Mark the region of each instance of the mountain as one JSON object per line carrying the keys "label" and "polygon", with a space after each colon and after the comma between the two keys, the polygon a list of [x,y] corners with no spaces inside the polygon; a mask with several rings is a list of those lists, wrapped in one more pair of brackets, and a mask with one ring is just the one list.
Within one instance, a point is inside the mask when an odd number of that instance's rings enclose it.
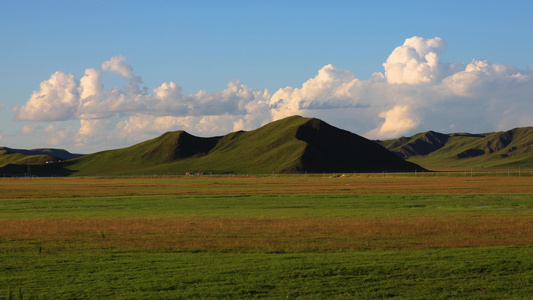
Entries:
{"label": "mountain", "polygon": [[504,169],[513,168],[533,168],[533,127],[523,127],[507,131],[477,134],[461,133],[444,134],[431,131],[414,135],[410,137],[404,137],[378,142],[383,146],[400,157],[429,169],[436,170],[443,169],[454,170],[468,168]]}
{"label": "mountain", "polygon": [[37,156],[42,155],[51,157],[57,160],[64,160],[71,159],[83,156],[83,154],[74,154],[62,149],[45,148],[33,149],[29,150],[21,149],[14,149],[6,147],[0,147],[0,154],[21,154],[27,156]]}
{"label": "mountain", "polygon": [[308,172],[312,173],[333,172],[411,172],[425,170],[416,164],[405,161],[374,142],[352,133],[332,126],[318,119],[294,116],[270,123],[256,130],[235,132],[222,136],[205,138],[193,136],[183,131],[168,132],[156,138],[126,148],[95,153],[56,164],[52,164],[42,171],[41,175],[52,174],[103,175],[140,174],[230,173],[257,174]]}
{"label": "mountain", "polygon": [[[43,148],[27,150],[23,149],[16,149],[5,147],[0,147],[0,173],[4,175],[28,175],[40,173],[44,170],[57,169],[47,164],[56,163],[65,160],[76,158],[83,156],[82,154],[74,154],[62,149]],[[69,173],[57,173],[57,175],[65,175]],[[31,172],[33,168],[35,172]]]}
{"label": "mountain", "polygon": [[0,147],[0,166],[4,166],[10,164],[21,164],[25,165],[32,164],[43,164],[47,162],[58,162],[56,161],[71,159],[83,156],[84,155],[78,154],[73,154],[65,150],[59,149],[53,149],[47,148],[27,150],[21,149],[14,149],[6,147]]}

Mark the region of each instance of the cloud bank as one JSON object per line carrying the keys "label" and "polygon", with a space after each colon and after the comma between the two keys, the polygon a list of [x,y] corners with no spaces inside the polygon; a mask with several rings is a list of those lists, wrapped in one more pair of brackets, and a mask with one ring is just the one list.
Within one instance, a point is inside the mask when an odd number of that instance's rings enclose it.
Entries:
{"label": "cloud bank", "polygon": [[[368,79],[355,78],[354,73],[330,64],[323,67],[311,78],[298,87],[287,86],[273,93],[267,90],[251,89],[237,79],[229,82],[224,90],[213,92],[202,91],[185,95],[179,83],[168,81],[153,89],[142,87],[142,78],[136,75],[124,56],[115,56],[104,62],[99,69],[87,68],[82,78],[77,80],[74,75],[58,71],[40,84],[40,90],[34,92],[25,105],[13,109],[17,121],[54,122],[46,127],[29,131],[45,138],[49,145],[72,145],[81,149],[105,149],[116,146],[124,146],[150,138],[171,130],[185,130],[195,135],[208,136],[224,134],[238,130],[251,130],[274,120],[297,114],[322,119],[334,125],[374,139],[392,138],[425,130],[482,132],[514,128],[533,124],[533,70],[520,70],[512,66],[492,63],[486,60],[474,59],[469,63],[442,63],[439,56],[448,48],[445,41],[438,37],[427,39],[415,36],[405,40],[404,44],[394,49],[383,64],[384,72],[376,72]],[[125,82],[124,86],[107,88],[103,84],[103,74],[113,74]]]}

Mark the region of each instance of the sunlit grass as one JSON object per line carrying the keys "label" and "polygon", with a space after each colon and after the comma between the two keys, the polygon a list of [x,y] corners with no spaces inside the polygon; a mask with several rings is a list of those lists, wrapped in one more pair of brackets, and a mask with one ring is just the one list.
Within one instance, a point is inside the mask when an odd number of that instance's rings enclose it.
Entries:
{"label": "sunlit grass", "polygon": [[406,177],[346,176],[340,177],[287,176],[283,177],[222,177],[107,179],[0,179],[0,298],[49,299],[92,299],[262,298],[376,298],[391,297],[415,299],[440,298],[526,298],[533,293],[533,190],[530,177]]}
{"label": "sunlit grass", "polygon": [[287,299],[359,298],[442,299],[458,298],[479,299],[528,299],[533,293],[533,249],[529,247],[492,247],[488,248],[473,248],[403,251],[370,251],[311,253],[216,253],[208,252],[186,253],[158,253],[142,252],[138,253],[76,254],[65,252],[58,254],[2,254],[3,263],[0,267],[0,297],[5,297],[10,289],[14,298],[18,299],[19,291],[28,299],[178,299],[200,298],[205,299],[231,298],[236,299],[250,298]]}
{"label": "sunlit grass", "polygon": [[421,175],[417,176],[397,174],[345,174],[307,175],[303,174],[292,176],[226,176],[222,177],[210,176],[191,176],[151,178],[65,178],[0,179],[0,199],[68,198],[91,197],[161,195],[238,195],[305,194],[309,195],[320,194],[432,194],[513,193],[533,193],[533,177],[527,176],[520,177],[514,176],[449,176]]}
{"label": "sunlit grass", "polygon": [[459,215],[421,216],[376,218],[372,217],[360,218],[286,218],[268,219],[236,218],[229,219],[205,218],[169,219],[57,219],[0,220],[0,234],[3,242],[0,246],[0,252],[35,252],[38,246],[42,253],[55,253],[66,251],[79,253],[105,250],[109,251],[156,252],[163,251],[192,252],[196,251],[227,252],[308,252],[382,250],[404,250],[438,248],[480,247],[495,246],[520,246],[533,244],[533,215],[506,215],[490,214],[480,215],[471,213]]}

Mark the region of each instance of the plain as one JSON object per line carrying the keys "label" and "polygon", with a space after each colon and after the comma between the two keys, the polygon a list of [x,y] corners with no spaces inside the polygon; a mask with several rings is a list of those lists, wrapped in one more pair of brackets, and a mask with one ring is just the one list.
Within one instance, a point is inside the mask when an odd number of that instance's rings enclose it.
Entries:
{"label": "plain", "polygon": [[0,180],[0,296],[7,299],[106,298],[174,299],[179,298],[382,298],[525,298],[533,293],[533,176],[481,176],[422,174],[377,174],[373,175],[339,174],[332,176],[320,175],[215,177],[205,176],[138,178],[42,178]]}

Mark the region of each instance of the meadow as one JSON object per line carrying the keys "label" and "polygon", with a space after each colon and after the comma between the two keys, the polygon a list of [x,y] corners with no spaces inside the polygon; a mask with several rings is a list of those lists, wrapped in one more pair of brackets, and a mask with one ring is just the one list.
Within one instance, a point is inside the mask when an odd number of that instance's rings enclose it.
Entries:
{"label": "meadow", "polygon": [[441,175],[429,174],[414,174],[253,176],[207,176],[128,178],[0,178],[0,299],[88,299],[291,298],[309,299],[330,298],[407,298],[412,299],[443,298],[526,298],[533,294],[533,176],[489,176]]}

